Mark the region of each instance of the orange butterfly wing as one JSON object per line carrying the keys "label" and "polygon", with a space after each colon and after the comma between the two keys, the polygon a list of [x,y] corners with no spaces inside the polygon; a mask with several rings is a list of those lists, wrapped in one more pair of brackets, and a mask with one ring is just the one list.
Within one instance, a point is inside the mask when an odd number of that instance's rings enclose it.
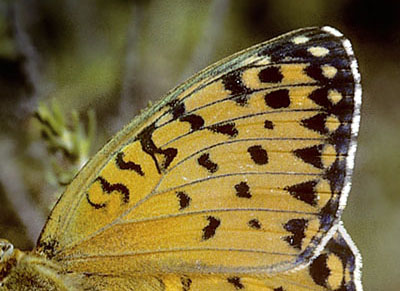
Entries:
{"label": "orange butterfly wing", "polygon": [[159,290],[157,286],[180,280],[178,274],[189,280],[193,276],[213,275],[234,278],[247,274],[272,275],[304,266],[320,253],[333,234],[346,201],[352,172],[361,98],[360,80],[350,43],[336,30],[326,27],[298,30],[234,55],[206,69],[169,93],[166,98],[134,120],[104,147],[75,178],[55,207],[40,237],[36,251],[60,262],[67,272],[83,274],[88,278],[113,277],[113,286],[148,286],[143,288]]}

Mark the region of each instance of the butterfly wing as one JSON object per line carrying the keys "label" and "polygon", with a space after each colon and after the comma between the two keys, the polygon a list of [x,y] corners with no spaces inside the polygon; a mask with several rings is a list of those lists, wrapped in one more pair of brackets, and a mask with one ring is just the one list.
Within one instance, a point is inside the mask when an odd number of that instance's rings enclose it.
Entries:
{"label": "butterfly wing", "polygon": [[[347,198],[355,153],[361,98],[360,79],[350,43],[336,30],[325,27],[298,30],[234,55],[206,69],[172,91],[159,103],[134,120],[105,146],[80,172],[57,203],[40,237],[36,251],[63,263],[69,272],[126,277],[162,274],[273,274],[305,265],[322,250],[334,232]],[[156,276],[153,284],[161,284]],[[139,284],[136,278],[132,284]]]}
{"label": "butterfly wing", "polygon": [[313,259],[312,263],[307,267],[295,272],[288,272],[285,274],[279,274],[271,279],[272,290],[283,290],[287,291],[292,290],[325,290],[362,291],[361,276],[361,269],[362,265],[360,253],[341,223],[340,222],[336,232],[326,245],[320,255]]}
{"label": "butterfly wing", "polygon": [[291,271],[273,276],[252,275],[209,275],[195,274],[190,276],[173,274],[157,276],[149,276],[136,278],[129,276],[114,277],[95,275],[89,277],[88,282],[90,286],[97,286],[100,290],[112,287],[112,290],[164,290],[168,291],[177,290],[188,290],[192,291],[213,290],[228,290],[280,291],[325,290],[362,291],[361,274],[361,256],[353,242],[340,222],[335,233],[326,245],[323,251],[306,267],[299,270]]}
{"label": "butterfly wing", "polygon": [[165,285],[165,290],[174,290],[174,286],[180,286],[180,290],[189,290],[193,291],[198,290],[259,290],[290,291],[313,290],[331,290],[354,291],[362,291],[361,276],[361,256],[357,248],[340,222],[335,233],[326,245],[323,251],[306,267],[299,270],[291,271],[273,276],[227,276],[223,277],[213,276],[195,276],[190,278],[183,276],[167,277],[162,281]]}

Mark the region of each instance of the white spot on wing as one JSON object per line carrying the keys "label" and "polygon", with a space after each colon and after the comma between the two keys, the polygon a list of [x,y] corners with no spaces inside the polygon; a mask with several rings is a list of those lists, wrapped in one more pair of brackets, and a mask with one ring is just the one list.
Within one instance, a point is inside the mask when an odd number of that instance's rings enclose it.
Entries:
{"label": "white spot on wing", "polygon": [[337,72],[337,69],[335,67],[328,65],[324,65],[320,68],[322,69],[322,73],[325,77],[330,79],[334,78]]}
{"label": "white spot on wing", "polygon": [[334,104],[336,104],[342,100],[343,98],[342,94],[337,91],[338,90],[330,89],[328,93],[328,99]]}
{"label": "white spot on wing", "polygon": [[310,52],[313,56],[318,57],[322,57],[326,56],[329,52],[330,51],[326,48],[318,46],[314,46],[316,47],[312,47],[308,48],[308,52]]}
{"label": "white spot on wing", "polygon": [[309,38],[305,36],[297,36],[293,38],[292,41],[295,44],[303,44],[309,41]]}

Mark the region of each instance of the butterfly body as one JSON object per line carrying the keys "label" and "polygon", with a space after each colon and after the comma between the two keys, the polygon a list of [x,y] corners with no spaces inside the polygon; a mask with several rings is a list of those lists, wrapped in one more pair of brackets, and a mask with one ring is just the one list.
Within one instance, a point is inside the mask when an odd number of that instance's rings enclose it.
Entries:
{"label": "butterfly body", "polygon": [[[109,142],[84,168],[71,183],[54,208],[32,255],[58,267],[51,276],[71,284],[95,290],[290,290],[352,290],[356,287],[360,290],[358,253],[339,222],[349,191],[358,131],[361,96],[360,79],[350,43],[336,30],[325,27],[301,29],[253,47],[223,60],[209,67],[168,93],[166,97],[135,119]],[[337,248],[349,250],[346,256],[340,256]],[[7,286],[7,275],[2,283]]]}

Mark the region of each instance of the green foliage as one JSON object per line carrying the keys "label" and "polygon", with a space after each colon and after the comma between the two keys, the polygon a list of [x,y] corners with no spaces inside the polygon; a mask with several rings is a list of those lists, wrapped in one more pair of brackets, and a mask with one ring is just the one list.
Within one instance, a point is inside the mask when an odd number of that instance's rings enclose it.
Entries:
{"label": "green foliage", "polygon": [[79,170],[89,159],[95,137],[96,127],[96,120],[94,110],[89,110],[87,115],[88,119],[88,125],[86,130],[76,110],[72,111],[71,116],[71,124],[69,125],[65,116],[66,115],[59,103],[53,101],[50,107],[41,103],[36,111],[35,116],[39,123],[38,123],[43,140],[46,142],[50,157],[54,176],[56,177],[57,181],[60,185],[67,185]]}

